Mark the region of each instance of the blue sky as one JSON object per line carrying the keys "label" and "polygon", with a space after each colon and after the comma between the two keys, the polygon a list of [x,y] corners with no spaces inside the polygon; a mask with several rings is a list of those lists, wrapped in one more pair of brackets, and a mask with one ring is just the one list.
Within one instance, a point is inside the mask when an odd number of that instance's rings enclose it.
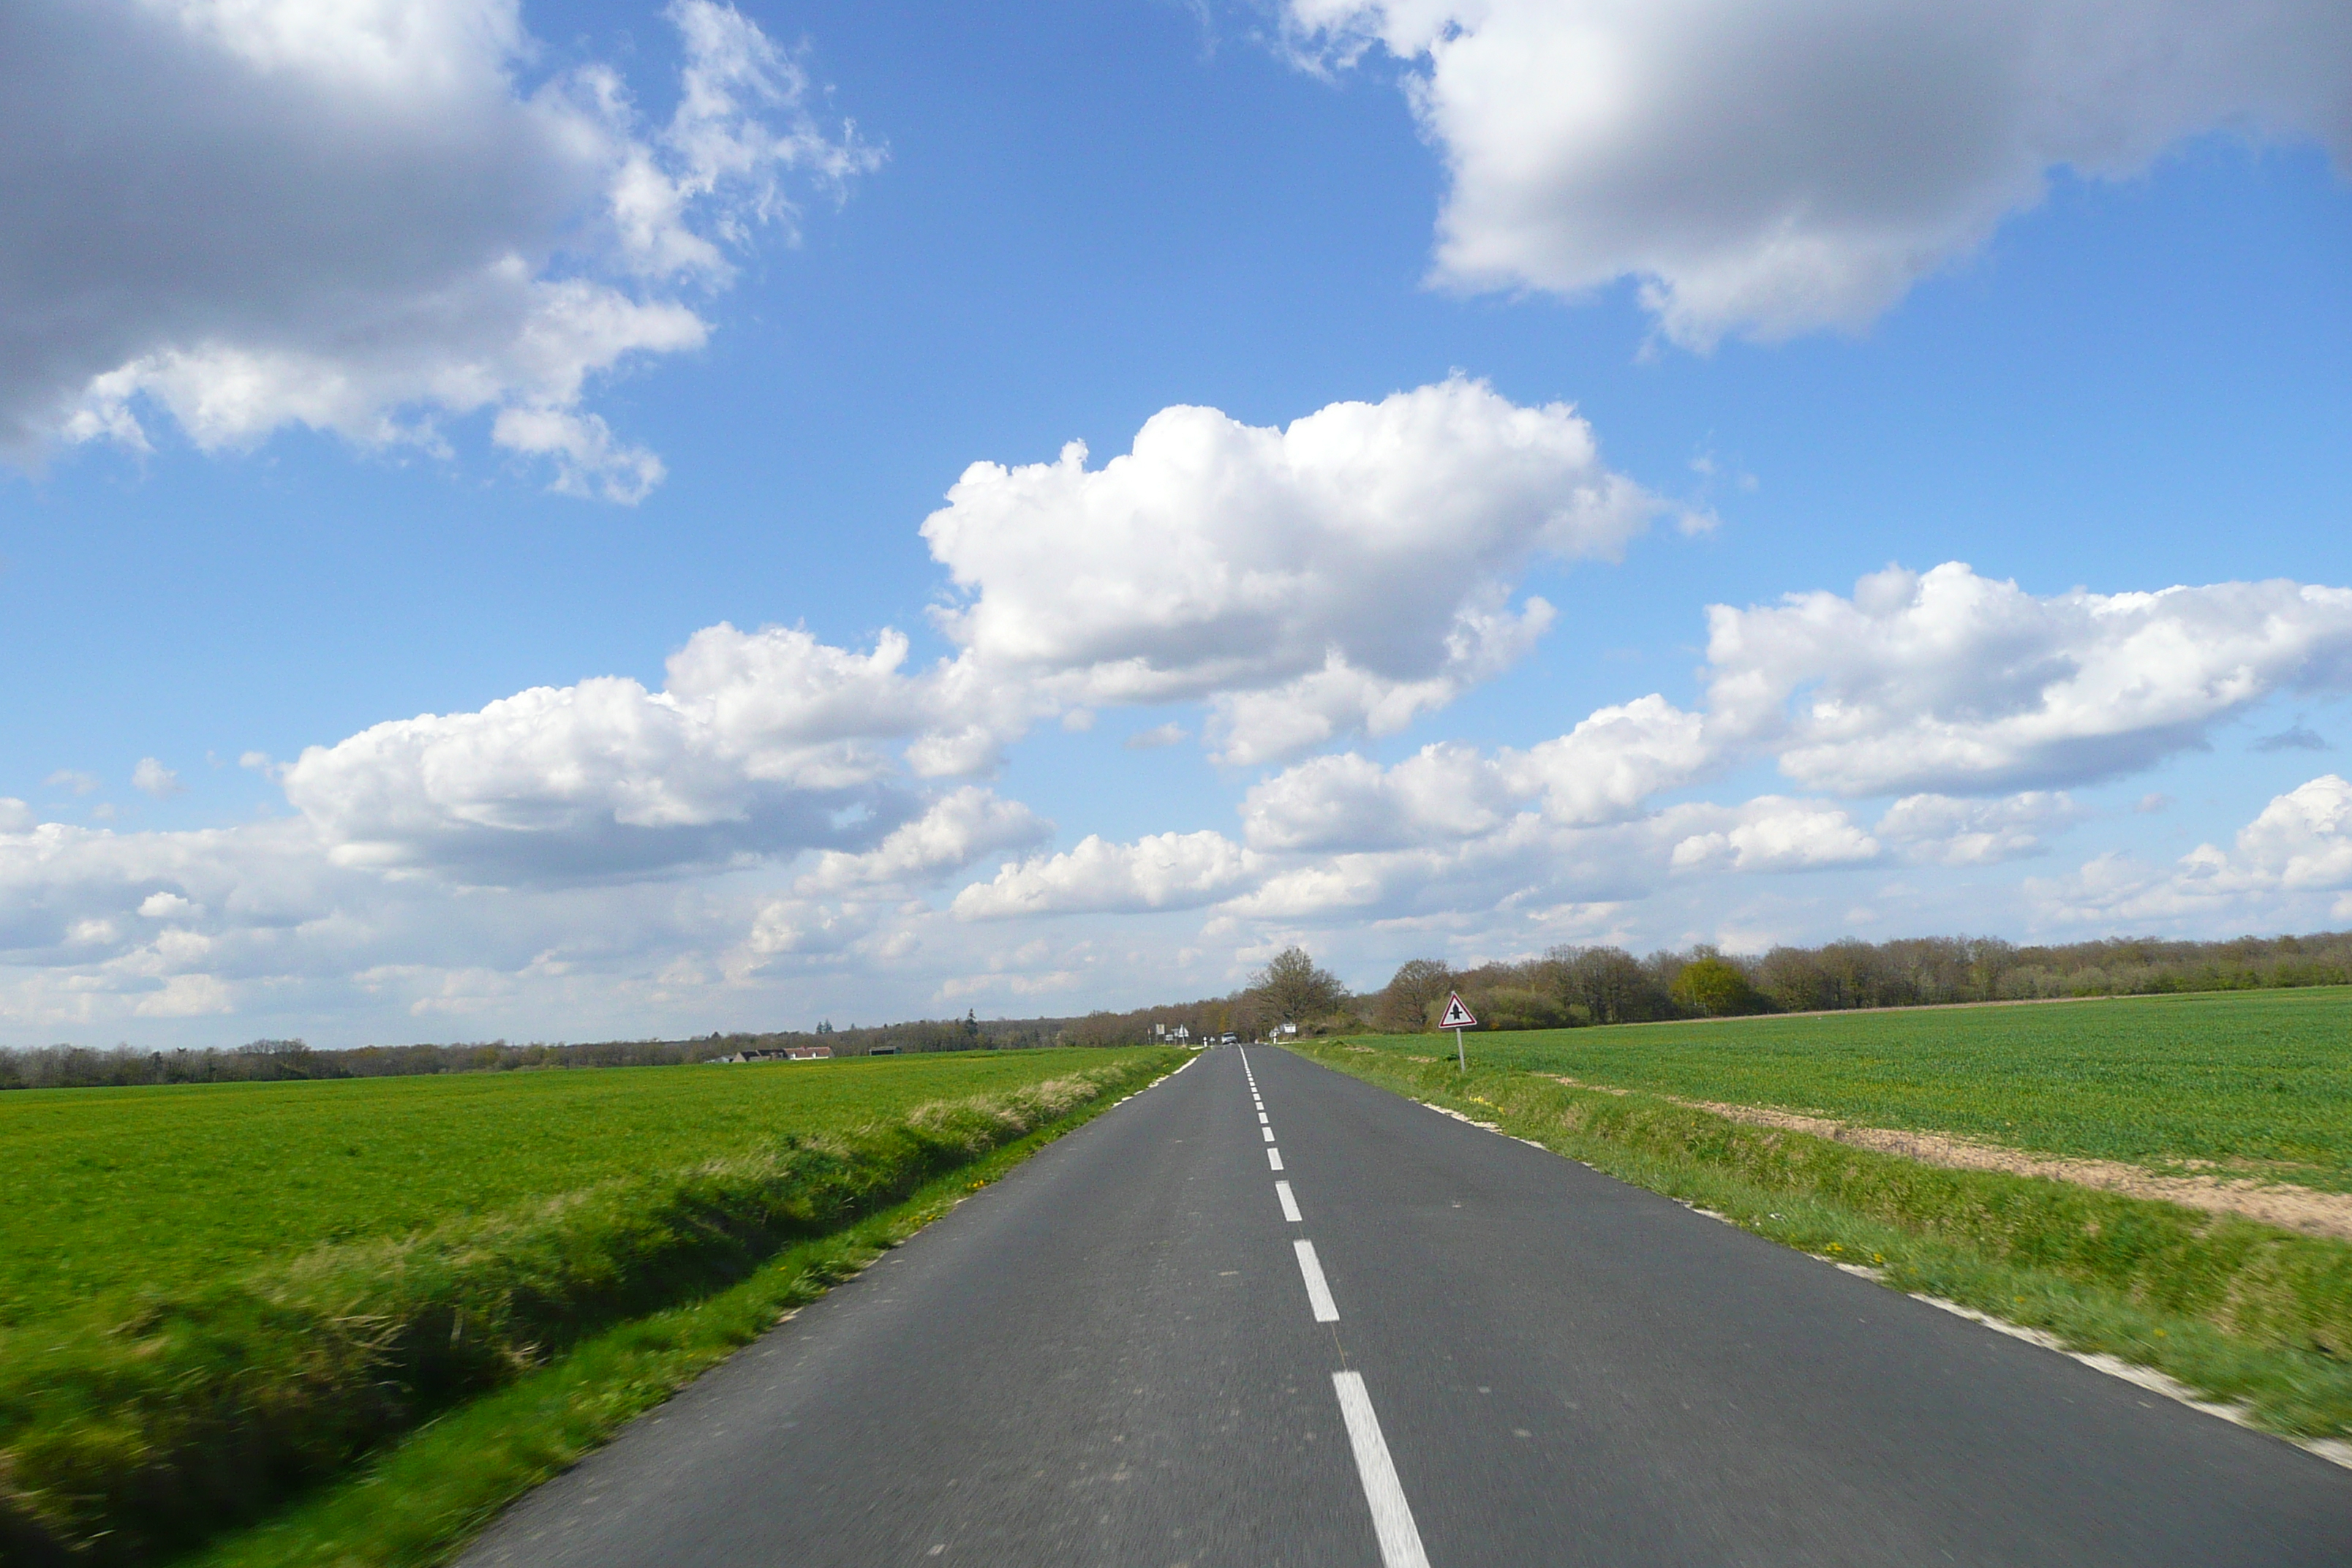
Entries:
{"label": "blue sky", "polygon": [[[492,0],[390,0],[331,22],[301,6],[120,4],[24,13],[0,177],[26,222],[1,245],[0,640],[18,677],[0,761],[0,1043],[576,1037],[958,1013],[1067,1012],[1225,989],[1292,940],[1370,986],[1406,957],[1517,957],[1561,942],[1734,945],[1969,930],[2023,940],[2324,928],[2352,922],[2352,789],[2340,776],[2352,668],[2352,33],[2331,9],[2026,4],[1963,26],[1927,7],[1667,5],[1636,21],[1581,0],[1210,6],[500,5]],[[148,107],[102,137],[68,135],[100,89]]]}

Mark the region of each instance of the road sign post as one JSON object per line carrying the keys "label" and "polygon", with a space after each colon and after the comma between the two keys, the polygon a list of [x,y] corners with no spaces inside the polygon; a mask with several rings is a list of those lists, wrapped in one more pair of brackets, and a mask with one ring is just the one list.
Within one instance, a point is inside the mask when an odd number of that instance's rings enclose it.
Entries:
{"label": "road sign post", "polygon": [[1476,1019],[1456,993],[1450,993],[1448,1005],[1441,1020],[1441,1027],[1452,1028],[1456,1035],[1458,1070],[1466,1073],[1466,1053],[1464,1047],[1463,1033],[1464,1028],[1476,1026]]}

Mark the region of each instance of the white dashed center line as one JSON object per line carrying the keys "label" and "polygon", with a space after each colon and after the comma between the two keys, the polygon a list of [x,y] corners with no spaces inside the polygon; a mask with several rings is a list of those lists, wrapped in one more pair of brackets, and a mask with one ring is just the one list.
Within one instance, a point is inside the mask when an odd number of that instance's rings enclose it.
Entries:
{"label": "white dashed center line", "polygon": [[1383,1568],[1428,1568],[1428,1562],[1360,1373],[1352,1370],[1334,1373],[1334,1384],[1379,1541]]}
{"label": "white dashed center line", "polygon": [[1285,1169],[1279,1150],[1276,1148],[1268,1148],[1265,1152],[1267,1155],[1271,1170],[1280,1172]]}
{"label": "white dashed center line", "polygon": [[1258,1121],[1261,1126],[1267,1124],[1268,1121],[1266,1114],[1262,1110],[1257,1112]]}
{"label": "white dashed center line", "polygon": [[1270,1143],[1274,1142],[1275,1137],[1269,1126],[1260,1128],[1264,1142]]}
{"label": "white dashed center line", "polygon": [[1277,1181],[1276,1191],[1286,1220],[1294,1223],[1302,1222],[1302,1215],[1290,1185],[1286,1181]]}
{"label": "white dashed center line", "polygon": [[1336,1322],[1339,1316],[1318,1259],[1312,1242],[1303,1239],[1293,1243],[1313,1310],[1315,1321],[1318,1322]]}

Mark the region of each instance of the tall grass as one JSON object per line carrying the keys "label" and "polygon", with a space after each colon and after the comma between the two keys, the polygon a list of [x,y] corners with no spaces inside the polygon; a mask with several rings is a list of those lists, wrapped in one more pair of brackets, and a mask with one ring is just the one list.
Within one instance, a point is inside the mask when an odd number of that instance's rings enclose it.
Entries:
{"label": "tall grass", "polygon": [[505,1384],[598,1330],[744,1279],[788,1242],[829,1233],[901,1199],[927,1181],[1174,1065],[1175,1053],[1146,1053],[1113,1065],[1007,1091],[919,1107],[896,1121],[845,1133],[783,1139],[768,1148],[658,1173],[617,1179],[490,1215],[458,1219],[404,1238],[335,1245],[207,1287],[144,1298],[128,1316],[23,1329],[0,1341],[0,1547],[11,1562],[122,1563],[148,1561],[264,1511],[427,1415]]}

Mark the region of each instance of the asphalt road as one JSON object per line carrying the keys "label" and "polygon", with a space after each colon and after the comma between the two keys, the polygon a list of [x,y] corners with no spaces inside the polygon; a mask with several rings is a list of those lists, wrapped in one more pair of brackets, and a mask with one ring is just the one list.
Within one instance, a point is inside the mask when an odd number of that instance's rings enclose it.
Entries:
{"label": "asphalt road", "polygon": [[1056,1143],[509,1510],[463,1560],[467,1568],[783,1568],[908,1563],[1174,1565],[1809,1564],[2293,1565],[2352,1563],[2352,1472],[1742,1233],[1541,1151],[1472,1127],[1275,1049],[1222,1049]]}

